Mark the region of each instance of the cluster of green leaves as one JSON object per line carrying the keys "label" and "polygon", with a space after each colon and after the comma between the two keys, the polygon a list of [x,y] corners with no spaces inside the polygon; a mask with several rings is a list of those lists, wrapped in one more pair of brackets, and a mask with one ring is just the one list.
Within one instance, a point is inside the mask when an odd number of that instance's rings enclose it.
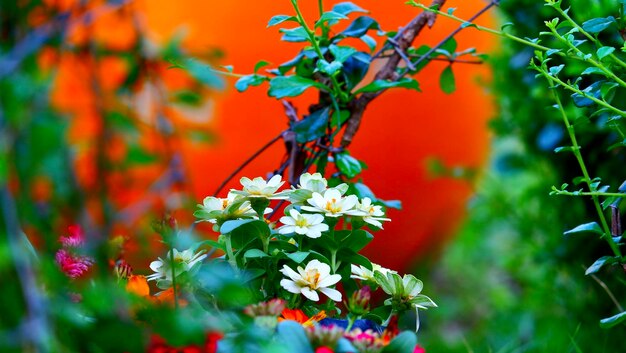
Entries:
{"label": "cluster of green leaves", "polygon": [[[477,195],[470,205],[469,219],[436,268],[433,280],[441,279],[442,308],[431,316],[436,330],[454,330],[453,338],[436,342],[433,346],[442,350],[464,352],[469,349],[505,352],[584,351],[613,351],[621,349],[620,335],[613,330],[602,330],[598,324],[598,316],[611,316],[621,311],[619,300],[625,292],[622,266],[607,266],[585,278],[586,269],[596,270],[598,266],[591,266],[598,257],[616,259],[608,241],[593,241],[588,237],[574,236],[586,229],[618,244],[622,241],[619,236],[605,234],[595,202],[588,202],[591,193],[596,193],[608,223],[608,211],[623,192],[619,187],[625,179],[622,171],[625,160],[622,134],[624,90],[615,78],[623,79],[623,67],[614,57],[623,61],[623,2],[617,0],[552,2],[546,7],[543,2],[517,0],[500,3],[500,10],[509,22],[500,31],[478,26],[472,27],[504,37],[502,54],[492,55],[490,63],[494,68],[494,89],[498,104],[498,115],[490,124],[496,135],[490,169],[480,178]],[[528,69],[528,64],[537,51],[547,62],[548,74],[557,76],[568,88],[559,83],[547,84],[545,78]],[[570,191],[566,188],[554,188],[560,193],[579,197],[551,198],[546,191],[565,180],[585,184],[583,189]],[[573,150],[579,151],[590,177],[581,179],[581,167],[577,158],[571,158]],[[555,92],[561,102],[571,127],[565,125],[561,109],[545,109],[555,104]],[[574,30],[572,24],[553,7],[558,4],[582,30]],[[570,129],[575,132],[579,148],[571,148]],[[555,24],[556,35],[549,27],[556,14],[560,19]],[[438,341],[434,334],[427,340]]]}

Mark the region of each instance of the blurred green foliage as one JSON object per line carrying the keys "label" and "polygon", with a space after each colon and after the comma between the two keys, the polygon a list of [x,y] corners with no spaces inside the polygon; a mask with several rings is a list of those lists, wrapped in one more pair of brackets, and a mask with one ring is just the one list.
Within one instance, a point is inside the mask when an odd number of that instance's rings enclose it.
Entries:
{"label": "blurred green foliage", "polygon": [[[618,310],[599,281],[605,284],[619,302],[626,294],[624,276],[621,266],[606,268],[592,278],[584,272],[598,257],[611,253],[606,243],[595,236],[574,235],[564,236],[564,232],[580,224],[596,220],[597,216],[590,199],[548,196],[552,186],[568,183],[581,174],[579,165],[570,153],[553,153],[556,147],[571,145],[558,111],[550,108],[555,102],[546,81],[527,68],[535,49],[503,38],[501,53],[492,56],[490,62],[494,70],[493,90],[499,112],[490,125],[495,133],[489,165],[476,186],[477,194],[468,206],[468,219],[440,260],[433,264],[431,281],[438,284],[442,291],[441,310],[430,313],[426,337],[428,350],[452,352],[615,352],[623,350],[623,326],[608,330],[600,329],[599,319],[615,314]],[[589,112],[576,108],[568,101],[566,110],[575,127],[584,160],[593,177],[601,175],[603,183],[618,187],[624,180],[623,167],[626,163],[622,147],[606,152],[619,140],[605,117],[586,117]],[[545,28],[544,22],[559,15],[541,1],[501,1],[500,10],[503,21],[514,23],[505,30],[521,38],[537,38]],[[593,18],[611,16],[618,18],[623,1],[573,1],[562,4],[564,9],[571,5],[570,14],[579,24]],[[602,41],[619,47],[623,41],[618,31],[612,30],[600,35]],[[575,81],[584,63],[568,65],[561,76]],[[623,110],[623,90],[618,90],[614,103]],[[558,65],[562,59],[556,55],[550,64]],[[582,86],[595,81],[584,76]],[[554,42],[540,42],[550,47]]]}

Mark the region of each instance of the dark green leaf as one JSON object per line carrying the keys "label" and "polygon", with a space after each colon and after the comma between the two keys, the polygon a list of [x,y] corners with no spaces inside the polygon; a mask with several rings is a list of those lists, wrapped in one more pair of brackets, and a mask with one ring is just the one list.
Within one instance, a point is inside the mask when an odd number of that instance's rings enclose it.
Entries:
{"label": "dark green leaf", "polygon": [[346,247],[356,252],[360,251],[362,249],[374,239],[373,235],[368,232],[364,230],[358,229],[360,230],[355,230],[350,233],[350,235],[341,242],[341,247]]}
{"label": "dark green leaf", "polygon": [[339,71],[342,67],[342,63],[338,61],[329,62],[324,59],[317,61],[317,69],[322,72],[330,76],[332,76]]}
{"label": "dark green leaf", "polygon": [[297,18],[293,16],[283,15],[276,15],[271,18],[268,23],[267,27],[269,27],[282,23],[286,21],[292,21],[297,22]]}
{"label": "dark green leaf", "polygon": [[595,34],[600,32],[608,28],[611,24],[615,22],[615,18],[611,16],[604,18],[594,18],[587,21],[582,24],[583,29],[591,34]]}
{"label": "dark green leaf", "polygon": [[373,52],[375,50],[377,43],[375,39],[368,35],[364,35],[359,38],[368,46],[368,47],[370,50],[370,52]]}
{"label": "dark green leaf", "polygon": [[369,92],[376,92],[385,89],[399,87],[420,91],[419,84],[417,81],[411,78],[403,78],[402,80],[396,81],[376,80],[365,86],[357,90],[354,94]]}
{"label": "dark green leaf", "polygon": [[394,338],[388,345],[384,347],[381,353],[412,353],[417,345],[417,338],[414,332],[408,331],[404,331]]}
{"label": "dark green leaf", "polygon": [[597,260],[586,270],[585,275],[587,275],[595,273],[599,271],[604,265],[608,265],[616,262],[620,259],[610,256],[603,256]]}
{"label": "dark green leaf", "polygon": [[259,249],[250,249],[246,251],[244,255],[245,258],[255,258],[268,257],[268,255],[266,253]]}
{"label": "dark green leaf", "polygon": [[296,134],[296,139],[298,143],[304,143],[315,140],[322,136],[326,133],[326,129],[328,125],[328,121],[330,109],[331,108],[328,107],[318,110],[307,116],[301,120],[292,124],[292,129]]}
{"label": "dark green leaf", "polygon": [[568,235],[573,234],[584,232],[590,232],[602,235],[603,233],[602,229],[600,227],[596,222],[589,222],[591,223],[582,224],[572,229],[565,232],[564,231],[564,235]]}
{"label": "dark green leaf", "polygon": [[360,173],[362,169],[361,165],[358,160],[346,153],[335,154],[335,163],[337,167],[345,176],[349,178],[353,178]]}
{"label": "dark green leaf", "polygon": [[618,314],[608,318],[602,319],[600,322],[600,327],[604,329],[612,328],[613,327],[621,323],[622,323],[626,322],[626,311],[625,311]]}
{"label": "dark green leaf", "polygon": [[258,62],[257,62],[254,67],[254,73],[257,73],[259,69],[266,66],[270,64],[269,62],[262,60]]}
{"label": "dark green leaf", "polygon": [[596,74],[598,74],[605,75],[605,74],[600,68],[594,67],[587,67],[581,74],[581,75]]}
{"label": "dark green leaf", "polygon": [[305,90],[314,86],[321,88],[324,88],[324,86],[312,80],[297,76],[293,75],[289,76],[281,76],[271,79],[268,94],[273,97],[279,98],[290,97],[294,97],[302,94]]}
{"label": "dark green leaf", "polygon": [[351,2],[340,2],[342,3],[338,3],[333,6],[332,11],[345,15],[349,15],[350,13],[357,12],[367,13],[367,11]]}
{"label": "dark green leaf", "polygon": [[357,18],[343,31],[339,35],[347,37],[354,37],[358,38],[366,34],[369,30],[374,29],[380,29],[379,25],[373,18],[366,16],[362,16]]}
{"label": "dark green leaf", "polygon": [[349,18],[343,14],[337,12],[331,11],[328,12],[324,12],[320,18],[316,23],[315,26],[317,27],[321,26],[324,22],[341,20]]}
{"label": "dark green leaf", "polygon": [[348,89],[352,89],[359,84],[368,72],[371,60],[371,56],[365,53],[361,52],[357,52],[349,57],[344,63],[342,72],[345,79],[346,83]]}
{"label": "dark green leaf", "polygon": [[155,163],[155,162],[159,161],[159,157],[156,155],[149,152],[145,149],[140,146],[132,144],[133,145],[128,146],[126,157],[126,162],[134,164],[142,165]]}
{"label": "dark green leaf", "polygon": [[439,81],[441,90],[446,94],[450,94],[454,92],[456,88],[454,74],[452,70],[452,66],[448,65],[442,72],[440,76],[440,80]]}
{"label": "dark green leaf", "polygon": [[293,261],[298,264],[302,263],[310,254],[309,252],[302,252],[298,251],[298,252],[291,253],[287,253],[287,257],[288,257]]}

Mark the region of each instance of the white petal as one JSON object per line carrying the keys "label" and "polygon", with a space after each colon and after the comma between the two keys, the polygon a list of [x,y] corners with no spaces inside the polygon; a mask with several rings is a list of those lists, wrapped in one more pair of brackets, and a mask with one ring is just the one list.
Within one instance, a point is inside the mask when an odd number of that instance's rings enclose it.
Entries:
{"label": "white petal", "polygon": [[365,217],[364,216],[363,221],[381,229],[383,229],[382,223],[373,218],[369,217]]}
{"label": "white petal", "polygon": [[[337,200],[341,199],[341,192],[335,189],[328,189],[324,194],[324,199],[329,200],[333,199],[333,198]],[[356,196],[352,195],[353,196],[356,198]]]}
{"label": "white petal", "polygon": [[286,225],[295,225],[296,223],[295,219],[291,217],[285,216],[284,216],[280,218],[280,222]]}
{"label": "white petal", "polygon": [[308,228],[307,227],[303,227],[297,226],[295,228],[295,232],[298,234],[304,235],[305,234],[308,232]]}
{"label": "white petal", "polygon": [[294,281],[303,279],[302,278],[302,276],[286,265],[283,265],[283,268],[279,271],[282,273],[293,280]]}
{"label": "white petal", "polygon": [[310,224],[318,224],[323,222],[324,221],[324,217],[322,215],[318,214],[314,214],[310,215],[305,215],[309,221]]}
{"label": "white petal", "polygon": [[282,177],[280,174],[275,174],[267,183],[267,185],[273,187],[278,187],[283,184],[281,183]]}
{"label": "white petal", "polygon": [[278,230],[279,234],[287,234],[294,233],[295,231],[295,227],[291,225],[285,225],[287,226],[280,227]]}
{"label": "white petal", "polygon": [[158,260],[151,262],[149,268],[155,272],[159,272],[159,269],[163,266],[163,262]]}
{"label": "white petal", "polygon": [[319,301],[319,296],[317,292],[312,290],[308,287],[303,287],[302,289],[301,287],[301,292],[304,296],[313,301]]}
{"label": "white petal", "polygon": [[305,234],[307,237],[312,238],[317,238],[321,237],[321,232],[315,229],[311,228],[309,228],[309,229]]}
{"label": "white petal", "polygon": [[289,212],[290,216],[295,220],[300,216],[300,213],[294,208],[292,208]]}
{"label": "white petal", "polygon": [[[311,197],[312,198],[307,200],[307,202],[313,206],[316,207],[323,209],[325,205],[326,202],[325,197],[316,192],[314,192]],[[328,190],[325,194],[325,196],[328,192]]]}
{"label": "white petal", "polygon": [[341,275],[337,274],[333,274],[335,275],[330,275],[326,277],[323,277],[321,281],[318,282],[318,287],[328,287],[335,284],[341,280]]}
{"label": "white petal", "polygon": [[292,293],[299,293],[301,292],[301,288],[296,285],[296,283],[287,279],[283,279],[280,281],[280,285],[286,290]]}
{"label": "white petal", "polygon": [[[313,212],[326,212],[323,209],[315,207],[307,206],[301,206],[301,209],[306,211]],[[307,202],[312,200],[313,199],[308,199]]]}
{"label": "white petal", "polygon": [[321,288],[320,291],[321,292],[327,296],[332,300],[338,302],[339,302],[342,300],[342,296],[341,292],[331,288]]}
{"label": "white petal", "polygon": [[316,224],[312,226],[308,226],[309,230],[314,230],[319,232],[323,232],[329,230],[329,226],[327,224],[323,224],[324,223],[320,224]]}
{"label": "white petal", "polygon": [[350,195],[343,199],[342,206],[343,211],[352,209],[357,203],[358,202],[358,198],[354,195]]}

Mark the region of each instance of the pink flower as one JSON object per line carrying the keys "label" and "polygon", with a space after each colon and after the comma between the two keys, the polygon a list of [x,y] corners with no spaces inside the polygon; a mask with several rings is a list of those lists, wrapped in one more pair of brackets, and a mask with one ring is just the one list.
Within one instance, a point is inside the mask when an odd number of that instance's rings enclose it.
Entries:
{"label": "pink flower", "polygon": [[59,239],[64,247],[72,247],[74,248],[79,247],[83,244],[85,239],[83,229],[78,225],[70,225],[68,228],[68,237],[61,236]]}
{"label": "pink flower", "polygon": [[334,353],[334,351],[328,347],[324,346],[320,346],[322,347],[318,347],[315,351],[315,353]]}
{"label": "pink flower", "polygon": [[57,263],[65,274],[72,279],[80,277],[86,273],[90,268],[93,264],[93,260],[87,257],[74,255],[64,249],[60,249],[56,254],[55,259]]}
{"label": "pink flower", "polygon": [[418,345],[416,345],[414,349],[413,353],[426,353],[426,350],[420,346]]}

